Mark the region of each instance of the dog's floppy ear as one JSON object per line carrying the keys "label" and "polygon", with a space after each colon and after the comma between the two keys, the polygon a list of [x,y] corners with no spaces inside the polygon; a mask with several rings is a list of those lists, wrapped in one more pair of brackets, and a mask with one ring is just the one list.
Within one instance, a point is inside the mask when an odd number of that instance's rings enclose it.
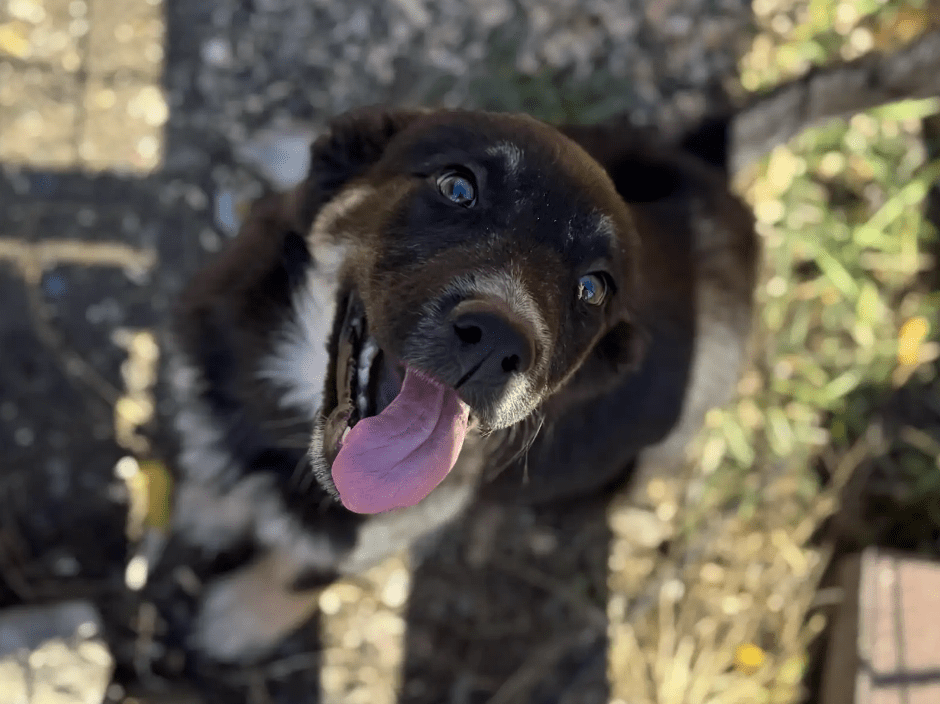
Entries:
{"label": "dog's floppy ear", "polygon": [[340,116],[331,121],[327,132],[319,137],[312,145],[308,176],[302,187],[302,217],[308,219],[346,183],[360,175],[379,160],[392,138],[403,129],[427,112],[418,110],[388,110],[374,107],[354,110]]}

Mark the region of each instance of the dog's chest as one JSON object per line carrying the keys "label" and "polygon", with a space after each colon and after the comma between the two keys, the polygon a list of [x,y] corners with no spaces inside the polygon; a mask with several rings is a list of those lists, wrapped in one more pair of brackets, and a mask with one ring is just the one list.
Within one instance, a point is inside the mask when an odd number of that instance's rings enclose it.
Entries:
{"label": "dog's chest", "polygon": [[271,383],[278,391],[279,406],[297,409],[312,422],[321,406],[325,380],[325,372],[330,362],[327,344],[336,309],[336,298],[339,285],[338,272],[345,252],[341,247],[321,247],[315,252],[316,264],[308,269],[303,281],[292,293],[292,307],[283,325],[273,332],[272,352],[259,361],[258,376]]}

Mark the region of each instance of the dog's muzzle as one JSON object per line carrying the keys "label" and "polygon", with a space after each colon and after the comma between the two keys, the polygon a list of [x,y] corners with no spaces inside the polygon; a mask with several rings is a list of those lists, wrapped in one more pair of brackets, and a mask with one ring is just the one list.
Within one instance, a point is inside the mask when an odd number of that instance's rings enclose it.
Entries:
{"label": "dog's muzzle", "polygon": [[426,309],[426,313],[407,340],[403,350],[403,358],[456,391],[485,429],[503,427],[520,420],[531,411],[532,405],[529,392],[534,386],[531,378],[544,352],[536,341],[535,324],[521,315],[505,300],[491,295],[474,295],[455,300],[439,301]]}

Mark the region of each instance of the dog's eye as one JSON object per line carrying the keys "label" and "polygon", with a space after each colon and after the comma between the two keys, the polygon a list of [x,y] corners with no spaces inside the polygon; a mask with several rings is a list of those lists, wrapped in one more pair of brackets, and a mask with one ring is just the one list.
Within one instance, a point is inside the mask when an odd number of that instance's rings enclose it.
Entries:
{"label": "dog's eye", "polygon": [[580,278],[578,284],[578,299],[595,306],[602,304],[607,296],[607,285],[603,276],[596,274],[588,274]]}
{"label": "dog's eye", "polygon": [[454,171],[450,171],[441,175],[437,181],[437,185],[442,195],[453,202],[464,207],[470,207],[475,201],[476,196],[475,187],[470,177]]}

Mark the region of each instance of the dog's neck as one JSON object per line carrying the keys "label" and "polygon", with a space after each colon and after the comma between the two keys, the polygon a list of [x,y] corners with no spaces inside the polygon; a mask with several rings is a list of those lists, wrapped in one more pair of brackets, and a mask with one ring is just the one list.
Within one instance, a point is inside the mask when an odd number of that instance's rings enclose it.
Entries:
{"label": "dog's neck", "polygon": [[260,381],[269,386],[276,395],[280,406],[291,410],[311,425],[322,405],[326,372],[330,362],[327,344],[335,313],[338,284],[337,268],[341,255],[338,251],[317,252],[314,262],[307,270],[300,285],[293,288],[283,321],[279,327],[272,331],[271,350],[257,362],[257,375]]}

